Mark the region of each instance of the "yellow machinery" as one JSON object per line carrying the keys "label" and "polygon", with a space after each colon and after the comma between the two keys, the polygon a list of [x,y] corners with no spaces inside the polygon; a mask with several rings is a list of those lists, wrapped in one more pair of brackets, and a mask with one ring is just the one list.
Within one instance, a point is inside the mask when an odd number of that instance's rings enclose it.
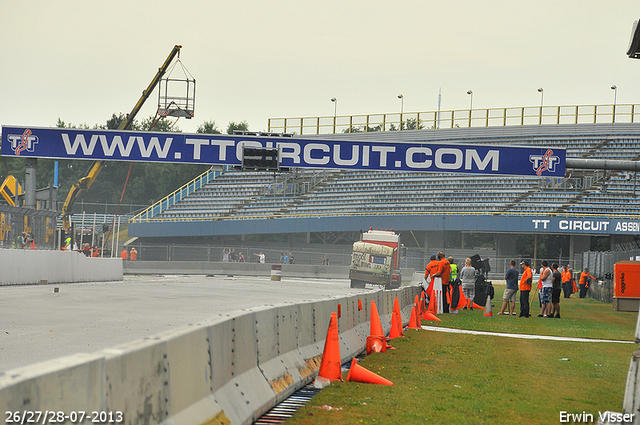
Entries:
{"label": "yellow machinery", "polygon": [[20,196],[24,194],[22,187],[19,185],[17,181],[13,176],[10,175],[5,178],[4,182],[0,186],[0,193],[5,200],[12,206],[16,206],[15,201],[16,195]]}
{"label": "yellow machinery", "polygon": [[[78,195],[83,191],[89,189],[104,166],[104,161],[95,161],[86,175],[73,185],[62,207],[63,223],[63,227],[66,229],[70,228],[70,219],[71,209]],[[154,89],[159,83],[177,54],[178,56],[182,45],[175,45],[171,52],[155,76],[134,107],[119,127],[119,130],[130,130],[135,117]]]}

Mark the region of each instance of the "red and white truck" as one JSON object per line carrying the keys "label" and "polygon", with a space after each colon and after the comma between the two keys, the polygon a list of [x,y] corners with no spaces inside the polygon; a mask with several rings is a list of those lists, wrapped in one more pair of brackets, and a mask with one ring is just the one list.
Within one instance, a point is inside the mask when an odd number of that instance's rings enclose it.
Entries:
{"label": "red and white truck", "polygon": [[370,230],[362,234],[362,241],[354,242],[349,276],[352,288],[364,288],[366,284],[384,285],[386,289],[390,289],[400,287],[401,283],[400,257],[401,251],[400,235],[391,230]]}

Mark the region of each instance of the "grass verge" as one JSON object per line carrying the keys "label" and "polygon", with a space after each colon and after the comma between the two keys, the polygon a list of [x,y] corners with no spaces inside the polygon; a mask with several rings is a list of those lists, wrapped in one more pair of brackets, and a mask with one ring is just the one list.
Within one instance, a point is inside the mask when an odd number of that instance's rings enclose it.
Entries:
{"label": "grass verge", "polygon": [[[289,420],[287,424],[526,424],[546,425],[560,423],[560,412],[592,414],[597,422],[598,413],[606,410],[621,411],[626,376],[631,356],[636,347],[632,344],[533,340],[420,331],[405,331],[405,337],[393,340],[394,350],[368,356],[360,360],[360,365],[394,382],[392,387],[352,382],[336,382],[326,388]],[[484,317],[482,311],[463,311],[456,315],[442,315],[436,326],[502,332],[610,339],[633,340],[637,313],[614,312],[611,305],[587,299],[562,299],[562,319],[520,318],[513,316]],[[498,294],[493,304],[500,308],[502,298]]]}

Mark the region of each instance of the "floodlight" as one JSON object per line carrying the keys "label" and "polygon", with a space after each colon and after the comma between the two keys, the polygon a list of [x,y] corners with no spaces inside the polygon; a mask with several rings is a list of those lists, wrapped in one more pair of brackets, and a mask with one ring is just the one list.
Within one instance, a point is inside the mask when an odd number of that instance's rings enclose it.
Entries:
{"label": "floodlight", "polygon": [[628,49],[626,54],[631,58],[640,59],[640,31],[639,20],[635,20],[633,25],[631,37]]}

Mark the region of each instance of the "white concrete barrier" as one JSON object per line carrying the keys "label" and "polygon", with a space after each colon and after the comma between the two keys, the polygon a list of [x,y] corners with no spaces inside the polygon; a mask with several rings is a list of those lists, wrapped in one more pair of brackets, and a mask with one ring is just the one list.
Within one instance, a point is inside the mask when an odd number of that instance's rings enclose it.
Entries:
{"label": "white concrete barrier", "polygon": [[[196,261],[125,261],[123,265],[125,274],[161,274],[214,275],[264,276],[271,276],[272,264],[218,262]],[[349,275],[349,266],[333,266],[290,264],[282,265],[280,277],[284,280],[288,277],[340,278],[347,279]]]}
{"label": "white concrete barrier", "polygon": [[44,282],[51,283],[63,283],[109,281],[123,281],[123,267],[121,258],[92,258],[78,252],[42,250],[24,250],[0,249],[0,285],[37,284]]}
{"label": "white concrete barrier", "polygon": [[394,297],[398,296],[403,314],[403,322],[407,324],[417,287],[411,286],[392,291],[381,291],[314,302],[248,309],[91,354],[79,354],[0,373],[0,412],[59,411],[68,415],[72,412],[103,412],[107,415],[121,413],[125,424],[160,424],[193,425],[205,423],[218,424],[250,424],[270,408],[313,379],[319,369],[331,313],[340,309],[339,327],[341,357],[344,364],[365,349],[370,323],[370,302],[375,300],[385,332],[389,330]]}

